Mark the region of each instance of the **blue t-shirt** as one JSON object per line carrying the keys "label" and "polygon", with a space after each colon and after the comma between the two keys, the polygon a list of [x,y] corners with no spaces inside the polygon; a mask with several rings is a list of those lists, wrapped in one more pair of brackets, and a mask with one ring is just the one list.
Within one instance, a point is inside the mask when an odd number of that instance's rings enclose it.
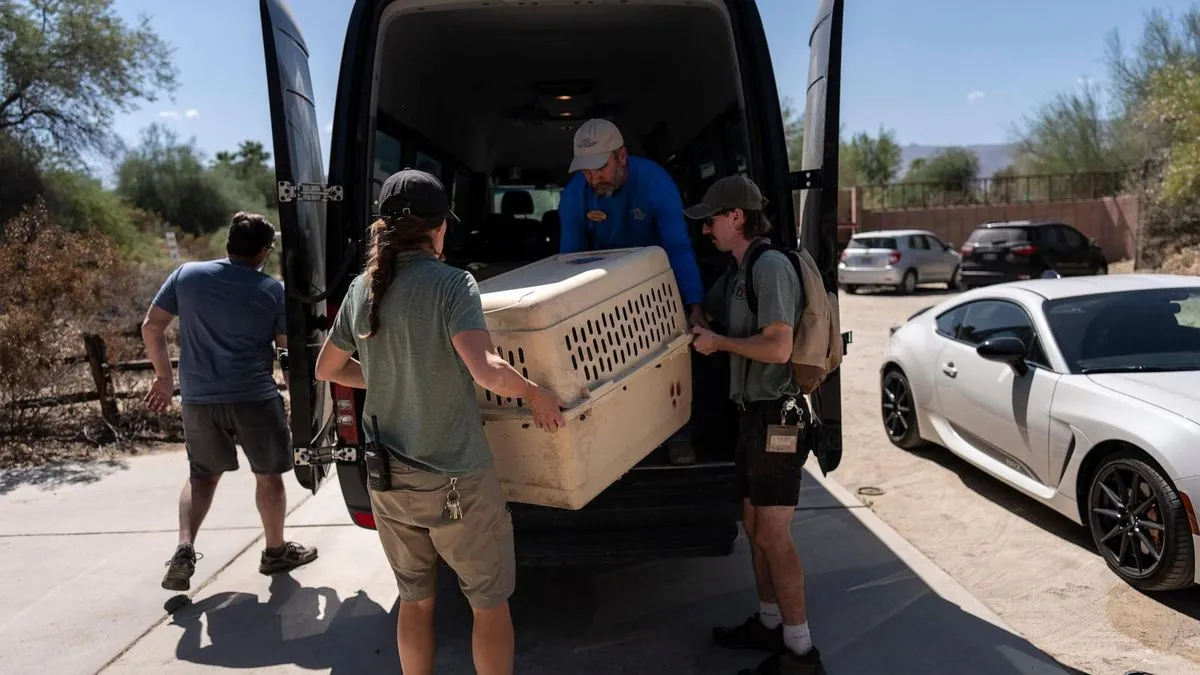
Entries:
{"label": "blue t-shirt", "polygon": [[184,263],[169,276],[153,300],[154,305],[179,317],[180,353],[178,372],[182,402],[190,404],[228,403],[266,400],[280,395],[273,374],[275,335],[286,335],[284,287],[281,282],[245,264],[222,259],[210,261]]}
{"label": "blue t-shirt", "polygon": [[599,196],[587,184],[581,171],[573,176],[560,197],[559,212],[561,223],[560,253],[657,245],[662,247],[667,253],[685,304],[702,304],[705,294],[685,219],[681,197],[673,180],[666,170],[651,160],[630,155],[628,159],[628,174],[626,183],[610,197]]}

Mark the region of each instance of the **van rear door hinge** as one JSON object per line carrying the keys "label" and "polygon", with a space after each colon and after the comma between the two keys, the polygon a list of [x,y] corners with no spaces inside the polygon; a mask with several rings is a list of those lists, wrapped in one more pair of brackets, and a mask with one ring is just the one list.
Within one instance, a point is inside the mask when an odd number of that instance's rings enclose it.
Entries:
{"label": "van rear door hinge", "polygon": [[820,169],[812,169],[810,170],[796,171],[790,173],[790,190],[796,190],[819,189],[821,181],[821,173]]}
{"label": "van rear door hinge", "polygon": [[335,462],[342,462],[355,463],[358,458],[357,447],[328,446],[330,447],[298,448],[293,449],[294,465],[323,465]]}
{"label": "van rear door hinge", "polygon": [[278,200],[282,203],[295,201],[306,202],[326,202],[333,201],[338,202],[342,201],[344,192],[343,186],[337,185],[329,185],[321,183],[301,183],[293,184],[288,181],[278,181]]}

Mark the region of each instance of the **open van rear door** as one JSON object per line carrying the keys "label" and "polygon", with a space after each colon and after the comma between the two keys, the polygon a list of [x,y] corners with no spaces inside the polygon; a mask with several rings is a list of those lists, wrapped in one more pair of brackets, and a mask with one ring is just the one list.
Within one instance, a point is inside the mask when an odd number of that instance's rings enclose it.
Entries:
{"label": "open van rear door", "polygon": [[[800,243],[820,266],[826,289],[837,294],[838,165],[840,138],[840,89],[842,50],[843,0],[822,0],[810,36],[810,60],[804,122],[802,161],[800,170],[791,174],[791,188],[799,192],[797,220]],[[813,398],[814,407],[822,423],[817,427],[816,452],[822,471],[827,473],[837,467],[842,454],[840,369],[830,374]],[[853,337],[843,332],[843,350]]]}
{"label": "open van rear door", "polygon": [[342,200],[342,187],[326,185],[315,100],[308,63],[309,51],[291,12],[282,0],[260,0],[260,6],[279,200],[279,216],[282,244],[281,267],[287,294],[286,309],[289,354],[287,372],[290,397],[290,424],[296,476],[303,486],[315,492],[328,473],[328,464],[308,461],[313,449],[330,445],[332,437],[332,408],[328,384],[315,380],[314,365],[332,318],[326,316],[326,202]]}

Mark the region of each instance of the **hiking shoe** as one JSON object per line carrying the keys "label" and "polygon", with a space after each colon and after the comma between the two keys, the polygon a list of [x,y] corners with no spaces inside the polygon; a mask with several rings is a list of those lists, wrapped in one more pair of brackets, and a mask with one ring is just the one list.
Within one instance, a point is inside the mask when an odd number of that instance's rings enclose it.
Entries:
{"label": "hiking shoe", "polygon": [[713,627],[713,640],[716,645],[727,649],[750,650],[756,650],[770,652],[780,652],[785,650],[782,625],[772,629],[766,628],[761,621],[760,614],[756,613],[739,626],[731,627]]}
{"label": "hiking shoe", "polygon": [[294,542],[285,542],[279,549],[273,550],[268,549],[263,551],[260,563],[260,573],[267,575],[291,570],[312,562],[319,556],[316,548],[308,548]]}
{"label": "hiking shoe", "polygon": [[798,655],[790,650],[785,649],[769,657],[753,669],[742,669],[737,675],[825,675],[825,670],[821,662],[818,650],[814,647],[803,655]]}
{"label": "hiking shoe", "polygon": [[186,591],[190,589],[190,578],[193,576],[198,555],[191,544],[181,544],[177,548],[171,559],[166,562],[167,570],[161,584],[164,589],[176,591]]}

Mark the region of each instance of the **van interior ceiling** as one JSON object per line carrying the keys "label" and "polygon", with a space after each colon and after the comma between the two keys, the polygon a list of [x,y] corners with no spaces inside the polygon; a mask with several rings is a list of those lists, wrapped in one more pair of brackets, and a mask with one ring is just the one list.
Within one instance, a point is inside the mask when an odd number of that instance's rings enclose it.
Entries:
{"label": "van interior ceiling", "polygon": [[[441,2],[434,5],[398,2],[385,15],[377,54],[376,129],[403,148],[407,136],[425,157],[405,154],[414,167],[433,158],[450,188],[456,168],[492,181],[467,208],[468,225],[474,227],[493,210],[503,210],[491,225],[532,228],[547,220],[544,233],[557,241],[556,212],[530,222],[530,201],[521,196],[492,200],[494,189],[504,185],[561,187],[567,181],[573,136],[580,122],[591,117],[607,117],[619,125],[631,153],[652,158],[672,170],[681,189],[694,193],[694,179],[707,183],[738,167],[737,161],[721,161],[729,152],[745,156],[733,49],[728,19],[719,1],[677,1],[661,3],[551,3]],[[514,232],[489,232],[473,248],[476,262],[498,261],[496,257],[531,259],[555,252],[546,246],[530,250]],[[711,132],[734,139],[735,148],[720,147],[688,157],[687,149]],[[375,163],[376,182],[399,167],[397,158]]]}
{"label": "van interior ceiling", "polygon": [[[586,118],[605,117],[619,125],[631,154],[651,158],[669,170],[686,202],[698,199],[715,179],[750,166],[732,32],[722,0],[677,0],[625,2],[470,2],[396,0],[384,13],[376,56],[375,80],[374,195],[389,173],[409,165],[441,176],[465,225],[448,232],[447,262],[470,269],[480,280],[558,252],[557,190],[566,184],[575,130]],[[720,357],[694,359],[693,438],[697,461],[728,460],[737,416],[724,394],[728,386],[728,362]],[[728,262],[700,232],[700,224],[688,220],[704,283],[710,285]],[[665,462],[662,449],[646,462]]]}

